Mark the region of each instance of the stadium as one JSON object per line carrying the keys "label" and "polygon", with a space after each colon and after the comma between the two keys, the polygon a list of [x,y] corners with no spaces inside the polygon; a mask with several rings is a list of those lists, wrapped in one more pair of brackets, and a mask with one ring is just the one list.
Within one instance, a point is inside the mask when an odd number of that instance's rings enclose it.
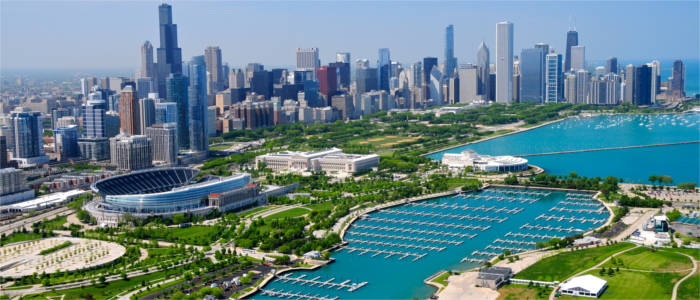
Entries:
{"label": "stadium", "polygon": [[104,222],[118,222],[122,214],[129,213],[137,218],[146,218],[152,216],[158,216],[169,217],[178,213],[187,213],[199,215],[206,214],[215,209],[209,203],[209,195],[229,192],[250,186],[251,181],[250,174],[242,173],[226,177],[209,176],[196,180],[199,170],[185,167],[171,167],[139,171],[103,179],[92,184],[91,189],[101,198],[86,204],[85,209],[93,216]]}

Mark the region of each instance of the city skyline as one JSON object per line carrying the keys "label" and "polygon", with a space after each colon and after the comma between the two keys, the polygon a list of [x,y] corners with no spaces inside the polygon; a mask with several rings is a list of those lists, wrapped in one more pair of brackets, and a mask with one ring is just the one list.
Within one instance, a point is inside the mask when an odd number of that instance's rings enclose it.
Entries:
{"label": "city skyline", "polygon": [[[459,64],[476,62],[476,51],[482,40],[488,45],[495,45],[496,23],[506,20],[514,24],[514,54],[539,42],[546,43],[563,54],[567,31],[574,26],[579,33],[579,44],[586,46],[587,60],[601,60],[614,55],[622,60],[638,59],[697,58],[698,49],[697,18],[689,18],[698,7],[697,2],[643,3],[636,5],[625,3],[560,3],[538,2],[530,9],[526,3],[499,2],[495,3],[472,2],[464,3],[413,3],[402,5],[398,2],[377,2],[377,9],[356,14],[366,3],[349,3],[307,2],[281,3],[216,2],[200,8],[190,2],[172,1],[174,23],[178,24],[178,41],[183,57],[202,55],[207,46],[220,46],[223,61],[234,67],[255,61],[267,66],[294,65],[295,48],[318,47],[322,65],[335,61],[335,52],[350,52],[352,59],[367,58],[374,66],[379,48],[391,48],[392,58],[407,65],[428,56],[435,56],[444,61],[444,27],[454,23],[455,54]],[[146,40],[158,46],[158,28],[154,10],[158,2],[97,3],[71,2],[52,3],[36,2],[23,3],[3,1],[2,6],[2,41],[0,69],[15,69],[126,68],[136,70],[140,69],[140,48]],[[430,17],[429,27],[404,22],[412,10],[421,11]],[[263,26],[246,26],[244,31],[231,30],[249,18],[259,18],[262,13],[268,23]],[[41,15],[49,13],[65,16],[63,21],[48,27]],[[132,23],[110,22],[121,11],[130,11]],[[457,13],[461,10],[468,11],[479,9],[482,13],[466,19]],[[306,9],[307,18],[289,19],[299,9]],[[347,17],[325,9],[341,6]],[[550,18],[537,18],[537,9],[549,12]],[[37,23],[27,23],[22,20],[31,12]],[[46,43],[51,43],[52,55],[43,55]],[[276,25],[291,23],[299,26],[283,27]],[[414,43],[416,35],[426,42]],[[674,35],[669,35],[668,26],[674,28]],[[306,26],[318,22],[327,26]],[[236,15],[236,21],[216,21],[231,20],[231,14]],[[84,43],[76,43],[82,35]],[[597,34],[604,29],[607,35]],[[651,43],[647,36],[655,36]],[[647,22],[652,16],[656,22]],[[43,4],[41,9],[36,9],[39,3]],[[80,17],[70,18],[78,12]]]}

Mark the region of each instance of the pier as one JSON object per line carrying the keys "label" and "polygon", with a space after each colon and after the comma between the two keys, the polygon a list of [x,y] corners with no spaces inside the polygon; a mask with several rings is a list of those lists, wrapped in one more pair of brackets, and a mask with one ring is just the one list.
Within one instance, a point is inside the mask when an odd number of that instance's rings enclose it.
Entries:
{"label": "pier", "polygon": [[536,242],[530,241],[509,240],[508,239],[502,240],[504,239],[498,239],[494,240],[494,243],[514,244],[523,245],[528,245],[532,246],[536,245]]}
{"label": "pier", "polygon": [[338,296],[334,297],[324,296],[326,297],[314,296],[308,295],[297,292],[286,292],[282,290],[264,289],[260,289],[262,295],[264,295],[282,298],[304,299],[311,300],[335,300],[339,298]]}
{"label": "pier", "polygon": [[700,141],[688,141],[684,142],[664,143],[645,145],[628,146],[614,147],[598,148],[594,149],[574,150],[553,152],[541,153],[529,154],[517,155],[520,157],[538,156],[553,155],[563,154],[578,153],[586,152],[605,151],[613,150],[632,149],[639,148],[656,147],[678,145],[689,144],[693,144],[700,143]]}
{"label": "pier", "polygon": [[305,285],[322,287],[327,288],[335,288],[339,290],[343,289],[347,289],[348,292],[352,292],[368,284],[368,282],[352,283],[349,279],[339,283],[333,282],[336,278],[331,278],[327,280],[320,280],[320,275],[312,279],[306,279],[306,274],[303,274],[298,277],[292,277],[288,274],[277,276],[277,277],[284,282],[288,282],[297,283],[301,285]]}
{"label": "pier", "polygon": [[555,227],[549,225],[545,226],[537,225],[530,225],[528,222],[520,227],[520,229],[524,229],[523,228],[528,229],[543,230],[550,231],[554,231],[581,232],[585,232],[584,230],[577,228],[571,227],[567,228],[559,226]]}
{"label": "pier", "polygon": [[445,247],[426,246],[422,245],[410,244],[395,243],[379,241],[366,240],[352,239],[346,239],[346,241],[353,243],[372,245],[376,245],[393,247],[410,248],[424,250],[437,251],[439,252],[447,248]]}
{"label": "pier", "polygon": [[513,247],[509,247],[494,245],[488,245],[484,248],[489,249],[493,249],[502,251],[506,251],[507,250],[511,252],[523,252],[528,250],[530,249],[525,248]]}
{"label": "pier", "polygon": [[[516,214],[522,211],[524,208],[513,208],[511,209],[504,207],[497,208],[497,206],[493,206],[487,207],[482,205],[477,207],[473,206],[453,204],[453,205],[433,203],[412,203],[411,206],[419,207],[440,208],[458,209],[467,210],[483,211],[486,212],[492,211],[498,213],[504,212],[510,214]],[[382,211],[388,213],[413,215],[424,215],[431,216],[431,214],[438,216],[451,216],[448,214],[424,213],[420,212],[412,212],[403,210],[393,209]],[[459,218],[461,216],[455,215],[450,215],[455,218]]]}
{"label": "pier", "polygon": [[575,209],[562,207],[555,207],[557,206],[550,208],[549,211],[556,211],[575,212],[582,213],[580,212],[587,213],[594,213],[603,214],[606,212],[604,207],[602,205],[600,208],[596,209],[587,209],[583,208],[579,209]]}
{"label": "pier", "polygon": [[580,206],[597,207],[601,206],[601,204],[597,202],[589,201],[584,202],[582,201],[562,201],[557,204],[573,206]]}
{"label": "pier", "polygon": [[374,233],[358,232],[348,232],[348,234],[362,236],[379,238],[404,240],[422,242],[445,244],[459,245],[463,243],[463,241],[456,241],[444,240],[433,238],[429,238],[413,237],[397,235],[391,235]]}
{"label": "pier", "polygon": [[[476,234],[458,233],[450,232],[446,232],[430,230],[426,230],[405,228],[384,226],[368,225],[357,224],[352,226],[354,227],[364,229],[378,230],[383,231],[390,231],[406,233],[414,233],[430,235],[438,235],[456,237],[468,238],[470,239],[478,235]],[[490,228],[490,226],[486,226],[489,228]]]}
{"label": "pier", "polygon": [[427,255],[427,253],[416,253],[397,251],[385,250],[381,249],[363,248],[344,246],[346,247],[339,248],[339,250],[343,249],[347,249],[348,253],[359,252],[358,255],[362,255],[366,253],[373,253],[372,257],[383,254],[388,254],[383,258],[389,258],[394,255],[399,256],[399,260],[403,259],[410,256],[415,258],[411,261],[415,261]]}
{"label": "pier", "polygon": [[553,238],[559,238],[563,236],[552,235],[542,234],[518,233],[515,233],[509,232],[505,234],[505,236],[509,236],[527,238],[540,239],[549,240]]}
{"label": "pier", "polygon": [[489,226],[473,225],[469,225],[446,223],[432,222],[401,219],[395,219],[375,217],[364,217],[363,219],[365,220],[379,222],[397,223],[400,224],[423,225],[438,227],[445,227],[465,229],[475,230],[479,230],[484,231],[491,227]]}
{"label": "pier", "polygon": [[534,219],[537,219],[535,220],[541,219],[552,220],[563,221],[567,221],[572,222],[579,221],[580,223],[584,223],[589,222],[595,224],[602,223],[606,221],[607,220],[599,219],[587,218],[583,217],[577,218],[573,216],[569,217],[563,216],[558,216],[552,215],[548,216],[544,214],[542,214]]}

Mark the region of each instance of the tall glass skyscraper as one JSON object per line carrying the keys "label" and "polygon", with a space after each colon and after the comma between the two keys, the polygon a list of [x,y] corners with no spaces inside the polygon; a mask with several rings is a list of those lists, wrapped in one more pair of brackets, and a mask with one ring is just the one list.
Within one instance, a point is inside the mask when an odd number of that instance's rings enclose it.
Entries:
{"label": "tall glass skyscraper", "polygon": [[[479,88],[478,93],[481,95],[488,95],[489,88],[490,66],[490,54],[489,49],[483,40],[478,49],[477,54],[477,65],[479,69],[479,77],[478,81]],[[486,100],[489,100],[488,97],[485,97]]]}
{"label": "tall glass skyscraper", "polygon": [[190,149],[189,134],[189,115],[188,92],[188,78],[180,74],[171,74],[166,81],[166,87],[167,94],[166,99],[170,102],[176,103],[177,109],[177,119],[178,139],[179,149]]}
{"label": "tall glass skyscraper", "polygon": [[85,129],[85,138],[102,138],[107,137],[106,132],[105,114],[107,110],[107,106],[105,100],[88,100],[86,104],[83,105],[83,125]]}
{"label": "tall glass skyscraper", "polygon": [[551,53],[546,55],[546,70],[545,75],[546,79],[545,84],[545,102],[549,103],[558,102],[562,100],[563,87],[562,68],[562,55],[558,53]]}
{"label": "tall glass skyscraper", "polygon": [[160,46],[157,50],[158,78],[158,91],[161,97],[164,97],[166,93],[166,77],[167,79],[170,73],[177,74],[182,72],[182,59],[181,50],[178,46],[177,39],[177,25],[173,24],[172,15],[172,7],[169,5],[164,3],[159,6],[159,20]]}
{"label": "tall glass skyscraper", "polygon": [[544,59],[545,55],[543,48],[530,48],[522,50],[520,60],[520,102],[530,102],[541,103],[544,99],[544,84],[543,80],[545,71],[543,67],[545,63]]}
{"label": "tall glass skyscraper", "polygon": [[497,50],[496,73],[496,102],[501,103],[510,103],[513,99],[513,23],[505,21],[497,24]]}
{"label": "tall glass skyscraper", "polygon": [[565,64],[564,68],[565,72],[569,72],[571,69],[571,47],[579,45],[578,44],[578,32],[573,29],[574,30],[569,30],[567,33],[566,43]]}
{"label": "tall glass skyscraper", "polygon": [[451,24],[446,27],[445,32],[445,75],[449,77],[453,77],[457,66],[457,60],[454,55],[454,26]]}
{"label": "tall glass skyscraper", "polygon": [[391,71],[391,67],[390,50],[387,48],[380,48],[378,52],[378,61],[377,68],[379,73],[378,76],[378,86],[380,90],[384,90],[389,91],[389,80],[392,75]]}
{"label": "tall glass skyscraper", "polygon": [[207,109],[206,94],[206,69],[204,56],[194,56],[189,63],[189,79],[188,96],[189,108],[190,150],[195,151],[200,151],[204,152],[208,151],[208,140],[206,118]]}
{"label": "tall glass skyscraper", "polygon": [[425,57],[423,60],[423,65],[422,88],[423,96],[422,98],[424,101],[430,98],[431,93],[430,90],[430,85],[431,75],[432,69],[438,65],[438,59],[435,57]]}

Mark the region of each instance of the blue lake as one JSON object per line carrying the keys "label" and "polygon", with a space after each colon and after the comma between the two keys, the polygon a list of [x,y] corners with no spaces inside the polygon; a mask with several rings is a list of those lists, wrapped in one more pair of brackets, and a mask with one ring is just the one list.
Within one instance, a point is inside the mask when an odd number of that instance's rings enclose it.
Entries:
{"label": "blue lake", "polygon": [[[590,193],[554,191],[538,189],[512,189],[492,187],[480,192],[437,198],[380,210],[366,215],[352,224],[344,238],[348,245],[332,254],[336,261],[322,268],[312,271],[300,271],[282,274],[296,280],[291,280],[278,277],[262,289],[267,291],[346,299],[409,299],[415,297],[426,299],[435,289],[425,284],[423,280],[441,270],[464,270],[478,265],[479,261],[498,255],[508,249],[517,252],[534,249],[536,242],[579,233],[601,226],[610,215],[600,202],[593,200]],[[352,292],[349,287],[332,287],[328,285],[313,284],[304,280],[350,284],[368,282]],[[274,299],[280,297],[263,293],[255,294],[254,299]],[[287,298],[304,298],[301,296],[292,296]]]}
{"label": "blue lake", "polygon": [[[505,136],[477,143],[454,148],[429,155],[433,159],[441,159],[443,153],[457,153],[467,149],[472,149],[481,154],[496,155],[518,155],[576,150],[645,145],[692,141],[700,141],[700,113],[683,114],[635,115],[602,115],[586,118],[571,118],[524,132]],[[584,176],[593,177],[616,176],[631,182],[647,182],[648,175],[671,175],[676,182],[700,182],[700,143],[679,145],[563,154],[527,157],[530,163],[544,168],[548,173],[560,175],[567,174],[572,171]]]}

